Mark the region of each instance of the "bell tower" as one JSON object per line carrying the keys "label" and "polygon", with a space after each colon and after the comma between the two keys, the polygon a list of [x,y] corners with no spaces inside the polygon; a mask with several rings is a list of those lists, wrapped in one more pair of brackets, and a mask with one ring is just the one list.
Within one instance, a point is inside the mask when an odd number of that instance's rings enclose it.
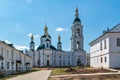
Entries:
{"label": "bell tower", "polygon": [[84,44],[83,46],[84,41],[83,43],[84,39],[83,34],[83,25],[81,25],[81,21],[79,17],[78,9],[76,6],[75,15],[75,19],[74,19],[72,27],[71,26],[72,31],[71,44],[71,49],[72,51],[76,51],[80,50],[83,51],[84,49],[83,50]]}

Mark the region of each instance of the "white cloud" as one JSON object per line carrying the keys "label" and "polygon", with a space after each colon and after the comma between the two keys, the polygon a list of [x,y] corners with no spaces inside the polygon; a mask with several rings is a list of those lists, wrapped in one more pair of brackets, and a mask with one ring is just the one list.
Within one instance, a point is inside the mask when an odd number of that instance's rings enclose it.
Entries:
{"label": "white cloud", "polygon": [[31,0],[24,0],[28,3],[31,3],[33,1]]}
{"label": "white cloud", "polygon": [[5,40],[6,43],[8,44],[12,44],[9,40]]}
{"label": "white cloud", "polygon": [[39,47],[36,45],[35,48],[35,50]]}
{"label": "white cloud", "polygon": [[67,28],[58,27],[57,29],[56,27],[56,32],[67,31],[69,29]]}
{"label": "white cloud", "polygon": [[34,34],[30,33],[29,32],[28,37],[30,37]]}
{"label": "white cloud", "polygon": [[27,50],[25,49],[29,50],[29,47],[21,45],[14,45],[15,48],[19,50]]}
{"label": "white cloud", "polygon": [[34,38],[39,38],[39,35],[35,35]]}
{"label": "white cloud", "polygon": [[[16,44],[12,45],[17,49],[19,50],[23,50],[24,52],[25,49],[29,50],[29,47],[21,45],[17,45]],[[13,44],[8,40],[6,40],[4,41],[8,44]]]}
{"label": "white cloud", "polygon": [[[33,36],[35,37],[33,38],[39,38],[39,35],[37,34]],[[30,37],[34,34],[30,33],[29,32],[28,37]]]}

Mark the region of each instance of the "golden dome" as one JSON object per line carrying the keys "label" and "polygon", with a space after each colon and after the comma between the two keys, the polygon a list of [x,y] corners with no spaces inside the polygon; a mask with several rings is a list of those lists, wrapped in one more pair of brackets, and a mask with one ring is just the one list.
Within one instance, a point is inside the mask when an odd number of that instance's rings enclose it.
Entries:
{"label": "golden dome", "polygon": [[47,32],[48,31],[48,27],[45,25],[44,31]]}
{"label": "golden dome", "polygon": [[32,34],[31,38],[32,42],[34,40],[34,36]]}

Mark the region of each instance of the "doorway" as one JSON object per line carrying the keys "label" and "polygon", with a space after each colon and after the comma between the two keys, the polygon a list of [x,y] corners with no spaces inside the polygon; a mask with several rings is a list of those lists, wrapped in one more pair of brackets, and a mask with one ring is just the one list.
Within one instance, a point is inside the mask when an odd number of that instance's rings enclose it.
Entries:
{"label": "doorway", "polygon": [[81,60],[79,58],[77,61],[77,66],[81,66]]}
{"label": "doorway", "polygon": [[47,60],[47,66],[49,66],[49,60]]}

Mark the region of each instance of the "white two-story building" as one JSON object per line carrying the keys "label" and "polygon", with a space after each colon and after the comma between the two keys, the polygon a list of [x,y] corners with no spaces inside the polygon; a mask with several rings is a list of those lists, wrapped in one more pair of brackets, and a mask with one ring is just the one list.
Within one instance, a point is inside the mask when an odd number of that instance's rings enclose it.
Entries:
{"label": "white two-story building", "polygon": [[102,35],[96,39],[91,42],[90,45],[90,66],[96,68],[120,68],[120,24],[117,25],[111,29],[109,30],[108,28],[106,32],[105,30]]}
{"label": "white two-story building", "polygon": [[21,72],[22,71],[31,70],[32,68],[32,58],[29,56],[25,54],[21,51],[18,50],[13,47],[13,44],[8,44],[3,41],[0,41],[0,71],[1,71],[5,74],[13,74],[20,71]]}

